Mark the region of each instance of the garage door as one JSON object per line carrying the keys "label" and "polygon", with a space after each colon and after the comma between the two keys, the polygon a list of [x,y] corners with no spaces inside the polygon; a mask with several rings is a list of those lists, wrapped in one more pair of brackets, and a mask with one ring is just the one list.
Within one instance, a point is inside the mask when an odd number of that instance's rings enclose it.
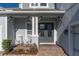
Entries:
{"label": "garage door", "polygon": [[73,36],[73,40],[74,38],[73,43],[74,43],[73,46],[73,51],[74,49],[73,53],[74,51],[74,55],[79,55],[79,25],[77,25],[74,27]]}

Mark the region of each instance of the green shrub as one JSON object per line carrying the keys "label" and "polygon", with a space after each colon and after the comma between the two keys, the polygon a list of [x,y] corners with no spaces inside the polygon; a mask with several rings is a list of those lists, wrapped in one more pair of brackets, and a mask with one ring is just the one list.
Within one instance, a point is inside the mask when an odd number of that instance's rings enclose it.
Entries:
{"label": "green shrub", "polygon": [[4,41],[3,39],[2,46],[3,48],[5,53],[9,53],[10,52],[12,48],[11,45],[11,41],[7,39],[5,39]]}
{"label": "green shrub", "polygon": [[38,50],[37,45],[35,43],[31,45],[30,48],[30,53],[33,54],[37,54]]}

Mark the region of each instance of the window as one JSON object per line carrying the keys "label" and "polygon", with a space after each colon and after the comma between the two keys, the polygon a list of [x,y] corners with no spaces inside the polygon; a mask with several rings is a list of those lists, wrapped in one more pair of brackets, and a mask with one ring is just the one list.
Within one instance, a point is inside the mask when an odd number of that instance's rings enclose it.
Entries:
{"label": "window", "polygon": [[54,27],[53,23],[39,23],[39,29],[42,30],[53,30],[54,28]]}
{"label": "window", "polygon": [[38,3],[31,3],[31,6],[38,6]]}
{"label": "window", "polygon": [[53,24],[46,24],[47,30],[53,30]]}
{"label": "window", "polygon": [[30,3],[29,7],[30,6],[32,8],[49,8],[49,7],[48,3]]}
{"label": "window", "polygon": [[27,26],[27,34],[32,34],[32,24],[28,23]]}
{"label": "window", "polygon": [[47,23],[46,25],[46,29],[49,30],[53,30],[54,28],[54,27],[53,23]]}
{"label": "window", "polygon": [[27,23],[29,24],[27,24],[27,29],[30,30],[32,30],[32,24]]}
{"label": "window", "polygon": [[47,6],[47,3],[40,3],[40,6]]}
{"label": "window", "polygon": [[40,28],[41,30],[45,29],[45,24],[40,24]]}

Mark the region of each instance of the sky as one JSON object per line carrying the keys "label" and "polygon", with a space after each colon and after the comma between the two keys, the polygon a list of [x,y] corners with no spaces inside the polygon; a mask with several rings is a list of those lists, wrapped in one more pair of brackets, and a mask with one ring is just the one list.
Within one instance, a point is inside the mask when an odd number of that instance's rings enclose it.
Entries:
{"label": "sky", "polygon": [[1,7],[6,8],[15,8],[19,7],[19,3],[0,3],[0,9]]}

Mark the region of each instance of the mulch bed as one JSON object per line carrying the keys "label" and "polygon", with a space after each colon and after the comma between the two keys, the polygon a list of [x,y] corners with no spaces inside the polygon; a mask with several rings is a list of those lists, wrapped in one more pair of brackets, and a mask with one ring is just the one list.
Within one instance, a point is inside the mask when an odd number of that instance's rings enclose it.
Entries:
{"label": "mulch bed", "polygon": [[20,56],[32,56],[37,54],[31,54],[30,51],[30,45],[16,45],[18,46],[14,47],[12,51],[7,54],[4,53],[3,55],[7,55],[8,57],[8,55],[15,56],[15,55]]}

